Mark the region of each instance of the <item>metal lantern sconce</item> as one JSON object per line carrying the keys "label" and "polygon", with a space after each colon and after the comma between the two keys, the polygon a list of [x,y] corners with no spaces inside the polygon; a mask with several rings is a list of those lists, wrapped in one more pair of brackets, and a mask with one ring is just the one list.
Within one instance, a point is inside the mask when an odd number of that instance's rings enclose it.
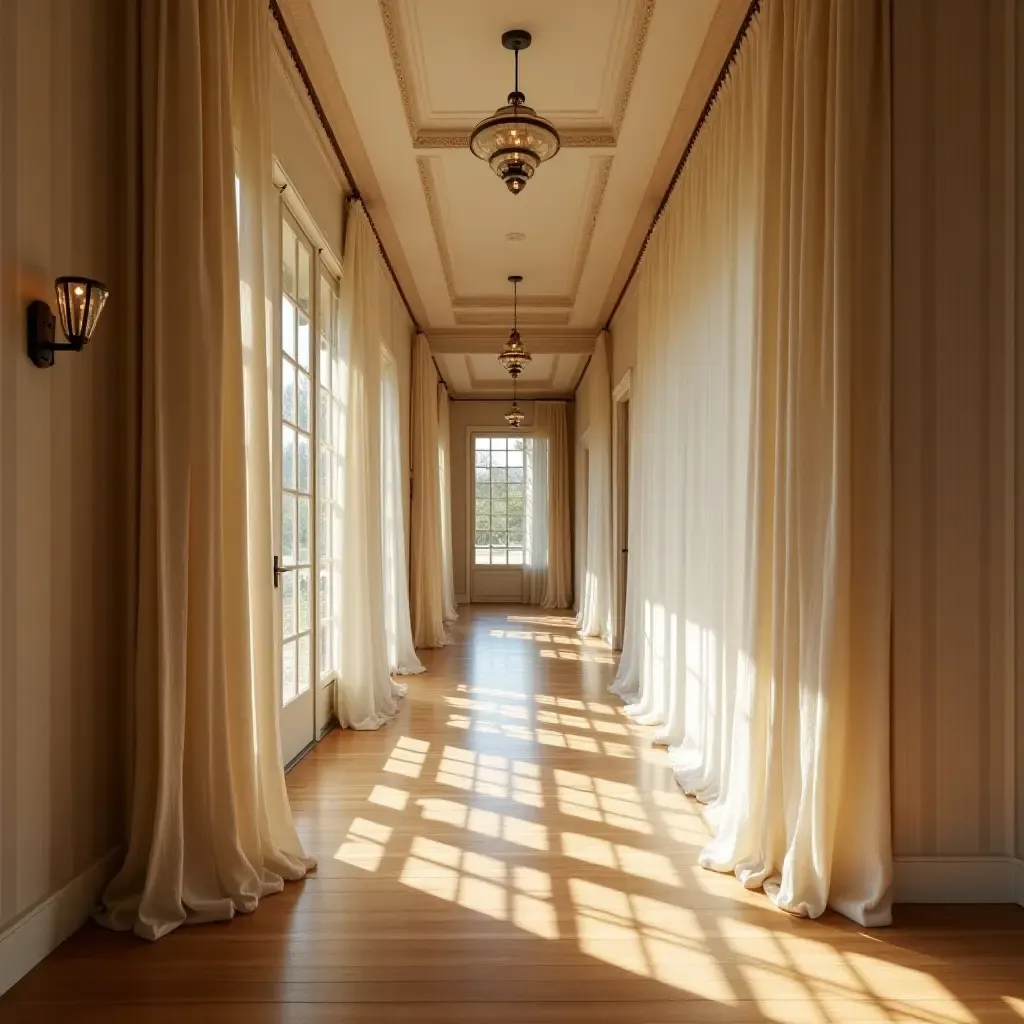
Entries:
{"label": "metal lantern sconce", "polygon": [[27,350],[29,357],[38,368],[52,367],[57,352],[82,350],[92,335],[109,295],[108,287],[97,281],[82,277],[60,277],[55,282],[58,309],[62,330],[68,342],[55,342],[55,318],[48,304],[42,301],[33,301],[28,308]]}

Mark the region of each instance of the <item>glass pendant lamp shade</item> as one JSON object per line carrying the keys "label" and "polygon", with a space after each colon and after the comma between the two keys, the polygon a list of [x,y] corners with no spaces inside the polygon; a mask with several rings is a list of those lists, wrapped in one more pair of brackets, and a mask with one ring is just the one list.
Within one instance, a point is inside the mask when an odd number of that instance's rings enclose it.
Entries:
{"label": "glass pendant lamp shade", "polygon": [[59,317],[64,334],[71,343],[84,344],[91,337],[109,295],[109,291],[102,283],[88,278],[68,277],[60,277],[55,283]]}
{"label": "glass pendant lamp shade", "polygon": [[517,328],[517,286],[522,280],[522,275],[510,275],[508,279],[513,285],[514,293],[513,301],[514,305],[514,325],[510,333],[509,340],[506,346],[498,357],[500,363],[513,379],[513,384],[533,357],[526,351]]}
{"label": "glass pendant lamp shade", "polygon": [[525,417],[520,408],[517,401],[513,398],[513,402],[509,412],[505,414],[505,420],[512,429],[520,429]]}
{"label": "glass pendant lamp shade", "polygon": [[479,158],[486,161],[513,194],[519,194],[541,163],[553,157],[558,151],[560,144],[559,134],[551,123],[526,104],[525,95],[518,89],[518,59],[520,50],[527,48],[531,42],[531,35],[523,30],[511,30],[502,36],[502,44],[515,52],[515,89],[508,95],[507,104],[477,124],[470,138],[470,150]]}

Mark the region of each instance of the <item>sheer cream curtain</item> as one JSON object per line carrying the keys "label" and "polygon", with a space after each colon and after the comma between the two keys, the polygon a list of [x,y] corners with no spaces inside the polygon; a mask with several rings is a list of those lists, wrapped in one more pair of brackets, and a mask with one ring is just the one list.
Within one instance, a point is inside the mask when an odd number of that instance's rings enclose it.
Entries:
{"label": "sheer cream curtain", "polygon": [[541,604],[545,609],[564,609],[572,606],[572,588],[571,513],[569,470],[569,450],[566,405],[564,401],[537,401],[534,405],[534,425],[536,433],[546,440],[547,484],[546,516],[547,548],[547,569]]}
{"label": "sheer cream curtain", "polygon": [[660,726],[657,739],[669,744],[681,785],[704,801],[713,835],[700,863],[766,890],[780,908],[815,917],[831,906],[864,925],[890,922],[889,711],[889,108],[887,0],[764,0],[650,243],[640,274],[640,338],[634,377],[634,462],[627,638],[616,686],[637,719]]}
{"label": "sheer cream curtain", "polygon": [[[143,175],[142,419],[139,582],[133,729],[134,763],[129,844],[124,866],[105,892],[101,922],[155,940],[181,924],[227,919],[255,909],[259,900],[310,868],[292,824],[280,761],[272,592],[270,373],[277,220],[269,137],[269,23],[263,0],[156,0],[142,9]],[[235,216],[236,132],[240,217]]]}
{"label": "sheer cream curtain", "polygon": [[390,670],[393,674],[404,675],[423,673],[425,669],[415,652],[411,625],[405,539],[400,424],[400,395],[397,368],[390,355],[384,355],[382,366],[382,421],[383,512],[382,529],[383,535],[385,622]]}
{"label": "sheer cream curtain", "polygon": [[611,455],[611,389],[607,350],[607,332],[603,331],[598,337],[585,382],[589,422],[586,435],[587,467],[586,544],[577,627],[582,636],[602,637],[610,642],[612,633],[612,529],[611,518],[612,496]]}
{"label": "sheer cream curtain", "polygon": [[445,612],[444,602],[445,590],[441,504],[439,414],[437,395],[438,378],[426,335],[418,333],[414,342],[412,385],[412,462],[413,484],[411,548],[411,586],[410,599],[415,647],[437,648],[449,642],[444,626]]}
{"label": "sheer cream curtain", "polygon": [[439,425],[439,477],[441,524],[441,541],[443,588],[443,617],[447,624],[458,618],[454,581],[451,496],[452,490],[451,472],[450,401],[447,389],[443,382],[437,384],[438,421]]}
{"label": "sheer cream curtain", "polygon": [[383,514],[382,375],[382,265],[378,247],[361,200],[349,203],[339,304],[341,347],[348,368],[341,557],[341,583],[345,609],[340,628],[340,667],[336,690],[336,705],[340,725],[356,729],[376,729],[395,714],[406,688],[391,678],[385,603]]}
{"label": "sheer cream curtain", "polygon": [[524,543],[523,600],[527,604],[538,606],[542,604],[547,583],[548,563],[548,437],[536,434],[525,441],[525,520]]}

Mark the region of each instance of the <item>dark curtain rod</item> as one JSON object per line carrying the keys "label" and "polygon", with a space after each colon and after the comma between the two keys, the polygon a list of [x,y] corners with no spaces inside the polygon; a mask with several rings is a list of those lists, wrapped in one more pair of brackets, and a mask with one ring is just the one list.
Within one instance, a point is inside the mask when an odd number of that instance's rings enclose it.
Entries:
{"label": "dark curtain rod", "polygon": [[[352,190],[349,200],[362,200],[360,190],[310,78],[282,12],[278,0],[269,0],[269,8],[274,18],[293,63],[303,83],[318,119],[327,137],[333,151]],[[416,332],[421,330],[415,315],[395,271],[370,212],[363,200],[363,207],[381,255]]]}
{"label": "dark curtain rod", "polygon": [[694,146],[736,58],[751,25],[761,6],[761,0],[751,0],[748,9],[701,113],[685,147],[642,242],[639,251],[607,320],[603,328],[610,331],[611,323],[622,302],[624,297],[640,266],[653,233],[668,204]]}

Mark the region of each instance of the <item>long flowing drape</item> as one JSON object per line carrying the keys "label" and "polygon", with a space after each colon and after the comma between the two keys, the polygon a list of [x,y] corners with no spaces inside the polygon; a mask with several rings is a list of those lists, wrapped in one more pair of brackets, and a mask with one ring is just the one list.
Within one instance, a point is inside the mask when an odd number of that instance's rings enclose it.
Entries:
{"label": "long flowing drape", "polygon": [[453,544],[452,539],[452,506],[450,400],[447,389],[442,381],[437,386],[439,453],[439,477],[441,524],[441,543],[443,586],[443,616],[446,623],[454,621],[458,616],[454,582]]}
{"label": "long flowing drape", "polygon": [[267,12],[263,0],[156,0],[143,8],[143,246],[140,549],[134,708],[134,766],[129,844],[124,866],[105,892],[101,922],[155,940],[185,922],[221,921],[256,908],[259,899],[310,868],[292,824],[280,761],[272,591],[270,380],[277,218],[269,134],[269,41]]}
{"label": "long flowing drape", "polygon": [[543,600],[547,581],[548,565],[548,438],[538,434],[525,440],[525,471],[523,602],[540,607]]}
{"label": "long flowing drape", "polygon": [[566,405],[564,401],[536,401],[534,407],[535,431],[546,440],[547,476],[546,526],[547,534],[547,566],[541,606],[547,609],[564,609],[572,606],[571,507],[569,473],[569,449]]}
{"label": "long flowing drape", "polygon": [[439,648],[448,642],[445,626],[445,581],[443,552],[440,465],[439,413],[437,395],[438,378],[426,336],[419,332],[414,340],[412,379],[412,464],[413,482],[411,548],[411,584],[410,601],[415,647]]}
{"label": "long flowing drape", "polygon": [[610,642],[612,635],[612,549],[611,390],[607,351],[607,332],[601,332],[596,343],[585,382],[589,419],[585,441],[587,454],[586,473],[586,541],[577,627],[582,636],[602,637]]}
{"label": "long flowing drape", "polygon": [[345,610],[340,630],[340,666],[336,689],[336,706],[340,725],[357,729],[376,729],[394,715],[406,688],[391,678],[385,611],[381,417],[382,343],[384,332],[381,317],[382,272],[379,251],[361,200],[349,204],[339,304],[342,355],[348,366],[341,557],[341,579]]}
{"label": "long flowing drape", "polygon": [[889,201],[888,4],[883,0],[764,0],[648,247],[641,273],[639,343],[634,378],[629,608],[626,642],[616,690],[631,700],[630,714],[659,728],[657,739],[670,745],[680,784],[706,802],[713,836],[700,860],[705,867],[731,872],[793,913],[818,916],[830,905],[865,925],[890,921],[891,847],[889,809]]}
{"label": "long flowing drape", "polygon": [[399,382],[396,365],[391,358],[385,358],[382,368],[382,433],[383,507],[382,530],[383,534],[385,621],[390,669],[393,674],[404,675],[423,673],[425,669],[415,652],[411,626],[403,509]]}

